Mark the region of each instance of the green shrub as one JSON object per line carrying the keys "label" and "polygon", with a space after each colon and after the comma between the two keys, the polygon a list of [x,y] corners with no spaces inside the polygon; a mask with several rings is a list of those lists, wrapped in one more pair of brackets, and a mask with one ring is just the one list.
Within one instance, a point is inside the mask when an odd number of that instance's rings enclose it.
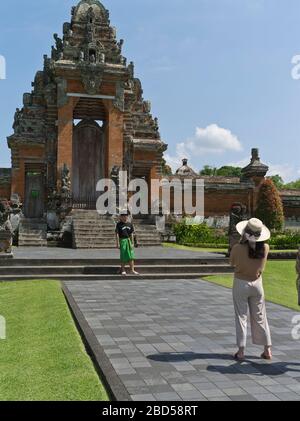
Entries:
{"label": "green shrub", "polygon": [[206,223],[190,225],[184,221],[174,225],[173,229],[177,239],[177,243],[182,245],[185,244],[195,245],[196,244],[206,244],[221,245],[228,244],[228,237],[225,235],[217,232],[215,229],[208,227]]}
{"label": "green shrub", "polygon": [[296,249],[299,247],[300,243],[300,233],[298,232],[276,232],[278,233],[273,233],[271,238],[269,242],[270,245],[277,249]]}
{"label": "green shrub", "polygon": [[284,222],[284,214],[282,201],[278,191],[271,179],[266,179],[262,183],[258,193],[257,208],[255,214],[256,217],[262,220],[267,227],[272,230],[281,230],[283,226]]}

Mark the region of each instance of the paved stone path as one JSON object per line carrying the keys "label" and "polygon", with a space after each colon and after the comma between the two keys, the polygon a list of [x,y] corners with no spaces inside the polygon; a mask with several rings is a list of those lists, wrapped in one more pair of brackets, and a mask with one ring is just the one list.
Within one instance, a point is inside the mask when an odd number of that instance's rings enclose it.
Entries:
{"label": "paved stone path", "polygon": [[231,356],[235,350],[235,333],[231,291],[204,281],[137,281],[71,282],[65,283],[100,343],[114,368],[133,400],[161,401],[196,400],[232,400],[237,401],[264,400],[300,400],[300,342],[292,339],[292,319],[297,313],[273,304],[268,304],[268,314],[273,336],[274,348],[274,359],[272,363],[263,361],[258,358],[262,351],[250,342],[247,352],[247,361],[241,364],[234,361]]}

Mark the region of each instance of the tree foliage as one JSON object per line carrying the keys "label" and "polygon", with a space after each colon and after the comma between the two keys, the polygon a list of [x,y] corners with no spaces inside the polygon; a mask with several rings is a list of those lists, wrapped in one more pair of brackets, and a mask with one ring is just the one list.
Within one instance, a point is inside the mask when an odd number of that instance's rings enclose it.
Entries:
{"label": "tree foliage", "polygon": [[241,168],[237,167],[229,166],[224,166],[218,169],[219,168],[208,166],[210,165],[205,165],[201,171],[200,170],[200,175],[203,176],[212,176],[233,177],[241,177]]}
{"label": "tree foliage", "polygon": [[277,189],[274,183],[271,179],[265,179],[262,184],[259,191],[257,203],[257,208],[255,214],[257,218],[261,219],[268,228],[276,230],[282,230],[284,222],[284,217],[283,206],[281,198]]}
{"label": "tree foliage", "polygon": [[284,185],[284,188],[287,189],[296,190],[300,190],[300,179],[297,180]]}
{"label": "tree foliage", "polygon": [[167,164],[166,160],[163,157],[161,165],[162,169],[162,175],[165,176],[172,176],[173,174],[171,167]]}

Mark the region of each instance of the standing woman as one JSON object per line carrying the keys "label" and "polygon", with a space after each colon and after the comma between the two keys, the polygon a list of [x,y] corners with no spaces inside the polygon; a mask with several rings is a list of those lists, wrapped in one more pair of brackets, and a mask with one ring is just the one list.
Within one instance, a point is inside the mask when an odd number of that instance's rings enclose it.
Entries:
{"label": "standing woman", "polygon": [[248,221],[244,221],[239,223],[236,228],[241,236],[240,243],[234,246],[231,253],[230,260],[231,265],[235,268],[235,276],[233,290],[233,296],[236,319],[237,343],[239,349],[235,357],[238,361],[244,360],[247,337],[247,330],[248,310],[250,310],[250,318],[252,334],[252,339],[254,344],[264,346],[264,351],[260,358],[268,360],[272,360],[272,354],[271,350],[272,344],[270,331],[266,313],[266,307],[262,276],[265,268],[269,252],[269,245],[264,243],[271,238],[270,230],[258,219],[254,218]]}
{"label": "standing woman", "polygon": [[132,274],[139,275],[139,273],[135,271],[135,266],[134,262],[135,258],[134,247],[134,228],[132,224],[128,220],[128,212],[122,212],[120,216],[120,220],[116,226],[116,240],[117,246],[120,250],[121,270],[122,277],[127,275],[126,270],[126,264],[130,263],[129,264],[131,269]]}

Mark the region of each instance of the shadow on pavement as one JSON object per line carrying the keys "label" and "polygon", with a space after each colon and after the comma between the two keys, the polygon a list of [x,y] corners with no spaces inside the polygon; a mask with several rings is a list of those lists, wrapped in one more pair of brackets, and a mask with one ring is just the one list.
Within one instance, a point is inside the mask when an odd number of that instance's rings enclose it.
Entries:
{"label": "shadow on pavement", "polygon": [[[299,373],[299,380],[300,378],[300,363],[290,362],[265,362],[258,357],[251,357],[251,359],[246,359],[242,362],[236,362],[231,354],[200,353],[185,352],[183,353],[162,353],[148,356],[148,359],[159,362],[164,362],[174,364],[184,362],[191,362],[197,360],[215,360],[232,361],[233,365],[209,365],[206,367],[207,371],[223,374],[238,374],[242,373],[250,375],[266,376],[277,376],[285,374],[289,372]],[[261,361],[260,363],[254,360]],[[295,368],[299,366],[299,369]]]}

